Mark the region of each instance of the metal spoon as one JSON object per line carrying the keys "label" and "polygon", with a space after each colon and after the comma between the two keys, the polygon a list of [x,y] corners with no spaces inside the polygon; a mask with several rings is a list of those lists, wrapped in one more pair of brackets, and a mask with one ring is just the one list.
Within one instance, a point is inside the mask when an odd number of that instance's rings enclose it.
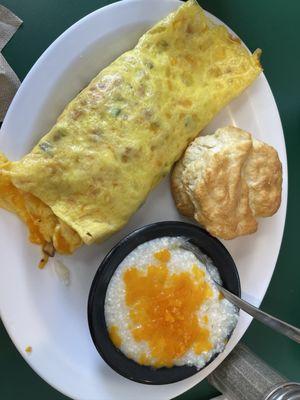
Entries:
{"label": "metal spoon", "polygon": [[[283,321],[264,312],[258,308],[243,300],[226,289],[217,282],[212,278],[215,284],[219,290],[224,296],[228,300],[233,304],[247,313],[257,320],[268,326],[274,330],[282,334],[299,343],[300,343],[300,329],[289,324]],[[180,245],[180,248],[191,252],[203,263],[203,257],[201,253],[197,248],[187,241],[186,241]]]}

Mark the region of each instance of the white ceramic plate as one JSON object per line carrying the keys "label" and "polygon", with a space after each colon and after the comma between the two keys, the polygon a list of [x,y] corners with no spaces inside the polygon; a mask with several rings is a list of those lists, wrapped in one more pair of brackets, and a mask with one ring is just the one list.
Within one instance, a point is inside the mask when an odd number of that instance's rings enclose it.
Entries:
{"label": "white ceramic plate", "polygon": [[[71,285],[67,288],[59,281],[50,263],[43,272],[37,269],[40,252],[38,247],[28,244],[26,227],[14,216],[2,210],[0,218],[0,252],[1,256],[0,281],[0,311],[4,324],[19,351],[34,370],[51,385],[72,398],[84,400],[140,399],[141,392],[144,400],[169,399],[187,390],[207,376],[224,358],[242,336],[252,320],[242,313],[237,327],[224,353],[205,369],[189,379],[178,383],[156,387],[136,384],[118,375],[103,362],[94,347],[89,334],[86,309],[89,290],[95,272],[107,251],[122,237],[135,228],[151,222],[180,219],[170,195],[168,178],[150,195],[146,203],[132,219],[126,228],[101,245],[81,248],[73,257],[64,257],[64,263],[71,269]],[[0,141],[1,150],[11,159],[17,159],[29,151],[39,138],[48,131],[65,106],[90,80],[96,73],[124,51],[133,47],[139,37],[154,23],[178,7],[181,3],[176,0],[125,0],[96,11],[79,21],[58,38],[39,59],[24,81],[11,106],[2,127]],[[268,287],[276,262],[281,242],[285,219],[287,196],[287,165],[284,139],[279,115],[270,89],[265,77],[261,75],[254,85],[222,112],[205,131],[210,132],[229,123],[250,131],[257,137],[273,145],[278,151],[283,164],[284,181],[282,205],[278,213],[272,218],[261,221],[257,234],[224,243],[236,261],[241,278],[243,297],[255,304],[259,305]],[[33,346],[32,355],[24,353],[27,345]]]}

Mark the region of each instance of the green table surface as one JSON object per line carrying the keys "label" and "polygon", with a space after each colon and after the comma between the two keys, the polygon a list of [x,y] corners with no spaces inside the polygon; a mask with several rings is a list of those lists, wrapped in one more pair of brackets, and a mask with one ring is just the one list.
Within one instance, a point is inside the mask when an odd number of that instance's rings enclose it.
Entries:
{"label": "green table surface", "polygon": [[[281,115],[287,148],[289,173],[289,196],[287,218],[283,242],[274,275],[262,306],[264,310],[300,327],[300,272],[298,234],[300,223],[299,203],[300,199],[300,78],[300,0],[242,0],[200,0],[201,5],[229,25],[245,42],[252,51],[258,47],[263,49],[262,61],[265,73],[273,92]],[[79,19],[93,11],[113,1],[105,0],[2,0],[1,4],[9,8],[25,22],[4,50],[4,55],[22,81],[31,67],[47,47],[66,29]],[[0,326],[0,398],[4,400],[28,399],[61,400],[68,399],[53,389],[31,370],[14,347],[3,326]],[[300,381],[300,346],[253,321],[243,340],[248,346],[272,366],[292,380]],[[205,400],[218,393],[205,380],[177,399],[184,400]],[[270,253],[273,244],[270,240]]]}

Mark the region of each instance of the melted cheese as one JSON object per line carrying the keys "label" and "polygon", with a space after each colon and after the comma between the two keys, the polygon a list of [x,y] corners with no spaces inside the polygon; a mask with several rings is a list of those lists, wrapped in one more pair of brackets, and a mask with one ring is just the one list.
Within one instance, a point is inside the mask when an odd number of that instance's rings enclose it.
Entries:
{"label": "melted cheese", "polygon": [[24,192],[18,189],[11,183],[11,179],[9,173],[12,164],[0,153],[0,194],[0,206],[7,210],[15,213],[24,221],[28,228],[30,241],[43,247],[48,243],[53,243],[56,250],[62,254],[71,254],[75,249],[81,245],[81,240],[75,231],[70,228],[56,217],[48,206],[32,194]]}
{"label": "melted cheese", "polygon": [[[151,353],[151,358],[156,361],[150,365],[158,367],[174,365],[175,360],[183,356],[192,347],[196,354],[211,350],[213,346],[210,340],[210,332],[206,327],[199,324],[197,312],[203,303],[212,296],[212,289],[204,278],[205,273],[197,267],[193,268],[193,273],[187,272],[182,272],[178,274],[171,274],[166,263],[171,257],[167,249],[154,255],[161,263],[157,265],[148,265],[146,274],[135,267],[128,269],[124,274],[124,278],[126,294],[126,303],[128,307],[132,324],[131,333],[137,342],[145,341],[148,345]],[[143,354],[140,358],[140,363],[146,365],[151,362]],[[114,332],[110,333],[112,340],[116,344]]]}

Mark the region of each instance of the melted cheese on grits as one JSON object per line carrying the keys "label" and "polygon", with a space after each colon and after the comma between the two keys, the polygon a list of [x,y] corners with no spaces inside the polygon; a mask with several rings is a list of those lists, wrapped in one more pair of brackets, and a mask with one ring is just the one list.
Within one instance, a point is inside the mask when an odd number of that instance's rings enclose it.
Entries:
{"label": "melted cheese on grits", "polygon": [[[151,29],[142,37],[134,49],[124,54],[106,68],[73,100],[69,103],[49,133],[45,135],[33,150],[20,161],[11,163],[1,179],[8,179],[9,187],[0,189],[1,203],[9,202],[13,191],[26,203],[26,214],[23,207],[11,202],[8,208],[20,215],[29,227],[34,242],[51,240],[58,251],[73,251],[82,241],[88,244],[102,240],[121,228],[144,201],[149,192],[170,170],[175,161],[179,159],[186,147],[224,106],[251,84],[261,71],[258,52],[251,55],[236,38],[232,37],[224,26],[213,25],[196,2],[190,0]],[[32,227],[31,219],[37,208],[48,216],[42,219],[37,232]],[[53,233],[57,228],[67,242],[62,246]]]}

